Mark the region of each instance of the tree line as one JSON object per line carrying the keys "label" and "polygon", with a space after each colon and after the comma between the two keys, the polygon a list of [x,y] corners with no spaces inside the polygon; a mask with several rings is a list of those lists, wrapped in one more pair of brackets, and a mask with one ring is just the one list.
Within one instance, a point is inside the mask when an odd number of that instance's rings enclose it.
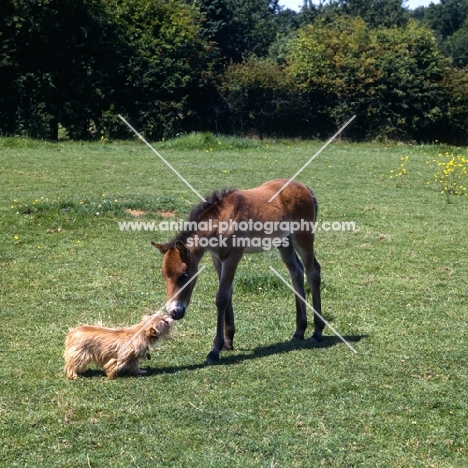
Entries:
{"label": "tree line", "polygon": [[57,139],[60,131],[71,139],[128,138],[129,134],[116,115],[125,114],[148,138],[162,139],[193,131],[272,137],[324,138],[355,113],[358,117],[346,136],[357,140],[380,138],[461,143],[468,142],[468,0],[446,0],[410,11],[398,0],[330,0],[317,5],[307,0],[299,13],[281,8],[276,0],[0,0],[0,133],[7,135],[26,135],[36,138]]}

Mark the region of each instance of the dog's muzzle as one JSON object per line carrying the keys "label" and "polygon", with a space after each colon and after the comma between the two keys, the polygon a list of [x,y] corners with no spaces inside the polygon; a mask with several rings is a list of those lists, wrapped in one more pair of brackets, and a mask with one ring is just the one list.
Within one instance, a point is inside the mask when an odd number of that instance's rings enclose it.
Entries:
{"label": "dog's muzzle", "polygon": [[175,320],[179,320],[183,318],[185,314],[186,310],[186,307],[182,306],[177,306],[175,307],[169,311],[169,315]]}

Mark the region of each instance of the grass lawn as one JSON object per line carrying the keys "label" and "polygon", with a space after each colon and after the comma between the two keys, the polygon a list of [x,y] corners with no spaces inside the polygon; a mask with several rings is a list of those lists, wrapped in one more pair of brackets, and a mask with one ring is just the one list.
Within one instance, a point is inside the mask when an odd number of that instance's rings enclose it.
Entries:
{"label": "grass lawn", "polygon": [[[270,265],[288,277],[276,251],[243,258],[235,280],[234,301],[237,330],[234,352],[222,353],[219,365],[204,365],[215,331],[216,276],[208,256],[201,261],[207,268],[201,273],[186,318],[175,325],[173,335],[143,365],[150,373],[140,378],[124,376],[109,382],[101,370],[91,369],[79,381],[68,381],[63,374],[63,342],[68,329],[81,323],[100,323],[112,326],[135,324],[149,309],[157,310],[165,303],[165,285],[160,273],[161,257],[149,241],[167,241],[174,235],[168,232],[120,232],[117,221],[182,219],[199,200],[142,142],[56,143],[0,138],[0,380],[1,465],[7,467],[371,467],[468,467],[468,235],[468,196],[453,196],[449,204],[434,179],[434,158],[446,151],[467,156],[468,149],[425,146],[333,143],[297,177],[316,191],[320,206],[319,221],[355,221],[356,232],[317,232],[316,248],[323,275],[322,299],[324,316],[357,351],[355,355],[327,327],[323,344],[289,342],[295,325],[294,295],[269,269]],[[197,135],[155,145],[160,152],[202,195],[223,187],[251,188],[276,177],[291,177],[321,146],[320,142],[261,142]],[[391,179],[408,155],[405,175]]]}

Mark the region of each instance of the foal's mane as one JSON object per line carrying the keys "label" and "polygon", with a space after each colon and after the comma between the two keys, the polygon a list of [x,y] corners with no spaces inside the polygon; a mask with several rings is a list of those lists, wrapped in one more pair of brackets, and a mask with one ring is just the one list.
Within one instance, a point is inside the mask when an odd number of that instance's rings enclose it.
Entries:
{"label": "foal's mane", "polygon": [[[230,194],[237,189],[224,189],[216,191],[206,197],[206,201],[202,202],[191,210],[188,217],[187,222],[195,222],[199,221],[202,215],[209,209],[213,209],[213,215],[216,216],[219,211],[219,204],[226,196]],[[178,233],[176,237],[169,243],[170,247],[173,247],[178,240],[185,243],[187,239],[193,231],[189,230],[185,230]]]}

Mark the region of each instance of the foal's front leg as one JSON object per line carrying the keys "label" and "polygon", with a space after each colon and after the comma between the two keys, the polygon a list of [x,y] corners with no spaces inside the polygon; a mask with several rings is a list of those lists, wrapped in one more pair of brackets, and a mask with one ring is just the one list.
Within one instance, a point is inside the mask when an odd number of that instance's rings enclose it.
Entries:
{"label": "foal's front leg", "polygon": [[[225,314],[224,333],[224,343],[223,350],[233,350],[233,340],[235,333],[234,315],[232,303],[232,297],[233,291],[231,288],[231,297],[227,306]],[[220,259],[214,255],[212,255],[212,259],[219,281],[221,278],[221,273],[222,263]]]}
{"label": "foal's front leg", "polygon": [[242,251],[231,251],[228,257],[222,260],[219,274],[219,288],[216,296],[217,318],[216,334],[213,343],[212,350],[208,354],[206,360],[208,364],[213,364],[219,360],[219,354],[225,345],[224,333],[226,320],[226,314],[228,314],[227,323],[232,326],[232,330],[228,330],[228,339],[231,338],[231,343],[225,343],[232,346],[232,339],[234,335],[234,318],[232,308],[232,285],[235,273],[239,262],[242,257]]}

